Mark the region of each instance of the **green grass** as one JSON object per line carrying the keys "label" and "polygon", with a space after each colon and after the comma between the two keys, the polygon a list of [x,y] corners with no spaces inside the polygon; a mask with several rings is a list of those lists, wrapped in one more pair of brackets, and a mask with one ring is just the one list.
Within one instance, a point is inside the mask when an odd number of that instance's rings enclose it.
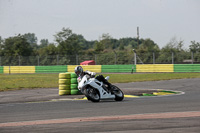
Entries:
{"label": "green grass", "polygon": [[124,83],[133,82],[150,81],[155,81],[164,80],[179,79],[183,79],[196,78],[200,78],[200,73],[143,73],[139,74],[108,74],[103,76],[110,76],[110,80],[108,80],[112,83]]}
{"label": "green grass", "polygon": [[7,75],[1,74],[0,77],[0,91],[10,90],[14,90],[18,89],[27,88],[31,89],[34,88],[43,88],[54,87],[58,87],[58,74],[21,74]]}
{"label": "green grass", "polygon": [[[14,74],[12,75],[0,74],[0,91],[13,90],[15,90],[25,88],[31,89],[36,88],[51,88],[58,87],[58,74]],[[110,76],[110,77],[109,81],[112,83],[123,83],[132,82],[151,81],[164,80],[177,79],[196,78],[200,78],[200,73],[145,73],[143,74],[102,74],[105,76]]]}

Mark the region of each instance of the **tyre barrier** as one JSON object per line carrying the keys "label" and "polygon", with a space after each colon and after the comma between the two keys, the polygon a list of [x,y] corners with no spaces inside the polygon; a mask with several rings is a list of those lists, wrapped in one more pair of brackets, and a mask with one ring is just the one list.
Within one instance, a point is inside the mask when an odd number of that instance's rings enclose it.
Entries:
{"label": "tyre barrier", "polygon": [[70,90],[70,85],[60,84],[59,85],[59,90]]}
{"label": "tyre barrier", "polygon": [[59,73],[59,93],[60,97],[62,95],[77,95],[81,94],[79,90],[78,89],[77,75],[75,73],[71,73],[67,72],[68,73]]}
{"label": "tyre barrier", "polygon": [[71,84],[78,84],[77,79],[78,78],[71,78]]}
{"label": "tyre barrier", "polygon": [[71,83],[71,79],[59,79],[59,85],[70,85]]}
{"label": "tyre barrier", "polygon": [[59,79],[70,79],[71,78],[69,73],[59,73]]}

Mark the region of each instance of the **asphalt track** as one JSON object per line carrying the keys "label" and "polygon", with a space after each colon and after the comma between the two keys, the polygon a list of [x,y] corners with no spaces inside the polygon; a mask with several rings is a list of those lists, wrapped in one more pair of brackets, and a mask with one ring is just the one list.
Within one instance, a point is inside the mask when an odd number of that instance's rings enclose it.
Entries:
{"label": "asphalt track", "polygon": [[144,133],[148,132],[159,133],[178,132],[189,133],[193,132],[200,133],[200,79],[196,78],[197,79],[184,79],[161,81],[142,82],[115,84],[119,87],[125,89],[129,92],[133,89],[161,89],[179,91],[185,92],[185,94],[180,95],[134,98],[126,98],[121,102],[116,102],[111,100],[107,101],[102,101],[98,103],[93,103],[86,100],[66,100],[45,102],[41,102],[11,103],[4,103],[0,104],[0,133],[5,133],[16,132],[14,133],[29,132],[47,133],[56,132],[62,132],[77,133],[81,132],[116,133],[133,133]]}

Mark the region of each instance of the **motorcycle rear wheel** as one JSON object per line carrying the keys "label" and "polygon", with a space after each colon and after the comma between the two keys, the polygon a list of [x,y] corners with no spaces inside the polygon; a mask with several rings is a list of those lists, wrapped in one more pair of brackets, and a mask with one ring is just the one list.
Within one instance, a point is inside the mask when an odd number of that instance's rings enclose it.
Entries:
{"label": "motorcycle rear wheel", "polygon": [[112,93],[114,93],[115,97],[115,101],[122,101],[124,98],[124,94],[123,93],[117,86],[113,85],[112,86]]}

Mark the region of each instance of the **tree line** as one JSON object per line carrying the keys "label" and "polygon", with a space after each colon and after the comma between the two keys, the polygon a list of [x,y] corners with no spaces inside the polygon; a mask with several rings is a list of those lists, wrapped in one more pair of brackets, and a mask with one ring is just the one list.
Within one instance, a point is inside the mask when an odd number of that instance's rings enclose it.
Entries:
{"label": "tree line", "polygon": [[[11,37],[3,39],[4,38],[0,37],[0,57],[6,57],[9,62],[9,57],[30,56],[46,57],[44,56],[53,56],[57,55],[66,57],[74,55],[89,56],[93,56],[98,55],[102,57],[98,59],[101,64],[116,64],[116,59],[118,64],[131,64],[133,57],[133,50],[134,48],[138,56],[144,63],[152,63],[155,57],[156,62],[161,63],[167,63],[171,62],[172,58],[172,52],[174,55],[174,60],[178,63],[182,63],[186,59],[191,59],[193,58],[196,63],[200,62],[200,43],[192,40],[189,49],[184,49],[184,40],[177,40],[174,36],[163,48],[159,48],[159,47],[154,41],[149,38],[146,39],[140,38],[129,37],[117,39],[113,38],[110,34],[102,34],[99,40],[89,41],[85,39],[83,35],[77,34],[73,32],[70,28],[62,28],[62,30],[58,32],[54,35],[55,41],[54,43],[49,43],[48,39],[41,39],[38,44],[38,39],[34,33],[28,33],[21,35],[21,34]],[[63,64],[70,63],[69,59],[63,59]],[[195,54],[191,58],[191,53]],[[109,60],[107,59],[112,58]]]}

